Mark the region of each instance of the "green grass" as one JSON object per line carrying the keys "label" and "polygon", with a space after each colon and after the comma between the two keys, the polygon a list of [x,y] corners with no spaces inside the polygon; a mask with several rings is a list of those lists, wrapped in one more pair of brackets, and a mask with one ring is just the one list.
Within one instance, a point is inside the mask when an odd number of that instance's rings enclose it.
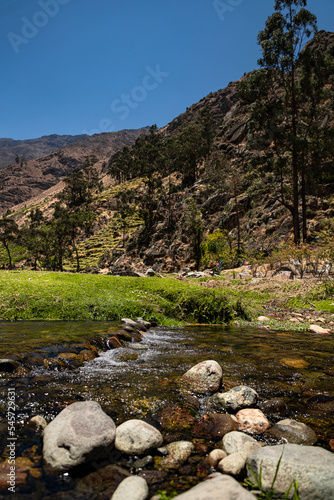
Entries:
{"label": "green grass", "polygon": [[[155,320],[161,325],[177,325],[185,322],[200,323],[227,323],[235,317],[235,309],[228,300],[223,290],[210,290],[191,283],[187,283],[169,278],[133,278],[83,274],[22,271],[0,271],[0,320],[118,320],[124,317],[132,317],[141,316],[148,320]],[[239,304],[237,314],[243,314]]]}

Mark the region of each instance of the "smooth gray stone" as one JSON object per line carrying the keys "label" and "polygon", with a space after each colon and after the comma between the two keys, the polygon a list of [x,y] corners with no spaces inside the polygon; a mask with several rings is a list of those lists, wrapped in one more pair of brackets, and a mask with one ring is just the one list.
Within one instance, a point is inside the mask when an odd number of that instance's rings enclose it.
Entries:
{"label": "smooth gray stone", "polygon": [[174,497],[174,500],[248,500],[255,500],[256,498],[254,495],[245,489],[234,479],[231,476],[215,473],[201,483],[192,488],[186,492]]}

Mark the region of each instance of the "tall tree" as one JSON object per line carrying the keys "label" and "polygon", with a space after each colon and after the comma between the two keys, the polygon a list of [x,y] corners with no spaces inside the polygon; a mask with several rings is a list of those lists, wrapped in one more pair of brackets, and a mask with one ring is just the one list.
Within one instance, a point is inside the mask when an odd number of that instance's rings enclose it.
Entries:
{"label": "tall tree", "polygon": [[[302,106],[301,102],[300,87],[298,83],[299,75],[300,55],[307,40],[317,31],[316,22],[316,17],[306,9],[307,0],[276,0],[274,7],[275,11],[266,22],[265,29],[259,33],[258,39],[262,52],[262,57],[258,62],[263,70],[252,74],[246,85],[250,83],[251,92],[248,86],[248,96],[252,93],[256,100],[253,109],[253,126],[265,127],[268,141],[273,141],[277,159],[276,164],[282,177],[280,200],[292,213],[293,220],[294,240],[297,245],[300,241],[300,228],[299,197],[302,167],[300,122]],[[291,182],[291,199],[287,187],[282,178],[287,171]]]}
{"label": "tall tree", "polygon": [[0,219],[0,240],[3,245],[4,246],[8,256],[9,265],[9,269],[13,268],[12,258],[10,246],[10,243],[14,242],[17,238],[19,233],[19,229],[15,221],[12,219],[4,217],[5,218]]}

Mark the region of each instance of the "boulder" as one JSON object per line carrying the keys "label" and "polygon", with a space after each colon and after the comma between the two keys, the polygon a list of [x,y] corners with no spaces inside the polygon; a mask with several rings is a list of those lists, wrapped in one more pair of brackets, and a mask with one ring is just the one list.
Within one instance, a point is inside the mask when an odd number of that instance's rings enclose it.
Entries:
{"label": "boulder", "polygon": [[5,359],[0,359],[0,372],[5,372],[10,373],[14,372],[19,365],[20,364],[16,361],[12,359],[3,358]]}
{"label": "boulder", "polygon": [[178,469],[182,464],[186,462],[192,453],[194,452],[195,448],[192,442],[186,441],[177,441],[171,443],[166,446],[167,452],[167,456],[162,459],[160,463],[160,467],[164,470],[174,469]]}
{"label": "boulder", "polygon": [[173,500],[237,500],[255,500],[256,498],[253,494],[242,487],[236,480],[229,476],[218,473],[215,473],[208,477],[206,480],[192,488],[186,492],[176,496]]}
{"label": "boulder", "polygon": [[163,438],[160,432],[153,426],[141,420],[133,419],[125,422],[117,427],[116,432],[115,447],[120,451],[130,455],[141,455],[161,446],[163,442]]}
{"label": "boulder", "polygon": [[266,431],[270,427],[270,423],[261,410],[257,409],[245,409],[240,411],[235,415],[239,423],[239,429],[245,432],[252,434],[260,434]]}
{"label": "boulder", "polygon": [[146,500],[148,496],[149,492],[147,483],[144,478],[137,476],[130,476],[122,481],[117,488],[111,498],[111,500]]}
{"label": "boulder", "polygon": [[224,409],[235,411],[253,406],[256,404],[258,396],[257,392],[253,389],[247,386],[236,386],[226,392],[222,393],[218,393],[213,396],[213,401]]}
{"label": "boulder", "polygon": [[334,454],[326,450],[319,447],[302,446],[294,444],[285,444],[287,445],[266,446],[254,452],[248,459],[247,471],[249,479],[254,482],[253,470],[257,477],[262,469],[262,486],[265,492],[270,491],[271,485],[275,476],[279,460],[282,457],[274,487],[278,497],[283,498],[293,480],[298,481],[299,493],[299,497],[303,500],[333,500],[334,470]]}
{"label": "boulder", "polygon": [[113,448],[115,439],[116,426],[111,418],[103,412],[99,404],[93,401],[85,401],[71,404],[59,413],[54,420],[50,422],[44,430],[43,437],[43,458],[46,470],[51,473],[56,474],[65,472],[92,459],[96,460],[108,455],[109,451]]}
{"label": "boulder", "polygon": [[309,427],[303,423],[290,419],[286,419],[278,422],[271,428],[266,432],[266,436],[273,437],[281,441],[286,442],[293,444],[308,445],[314,445],[317,441],[317,437],[314,431]]}
{"label": "boulder", "polygon": [[217,392],[220,388],[222,381],[222,369],[216,361],[212,360],[208,360],[200,363],[196,365],[186,372],[181,378],[181,382],[185,383],[186,387],[194,392],[199,394],[207,392]]}

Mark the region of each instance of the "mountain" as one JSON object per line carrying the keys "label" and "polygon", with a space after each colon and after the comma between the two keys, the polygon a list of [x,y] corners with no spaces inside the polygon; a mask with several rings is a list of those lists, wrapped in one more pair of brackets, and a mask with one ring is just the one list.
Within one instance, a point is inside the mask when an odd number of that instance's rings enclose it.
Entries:
{"label": "mountain", "polygon": [[54,134],[52,135],[44,136],[40,138],[25,140],[15,140],[7,138],[0,138],[0,169],[17,162],[19,163],[27,161],[46,155],[66,146],[81,140],[88,136],[86,134],[73,136],[69,135],[58,135]]}
{"label": "mountain", "polygon": [[46,155],[26,162],[21,165],[15,163],[0,169],[0,214],[14,206],[36,196],[49,189],[60,181],[69,173],[75,169],[83,165],[87,156],[95,156],[98,162],[108,161],[110,157],[125,146],[129,146],[135,141],[137,137],[146,132],[148,128],[144,128],[136,130],[125,130],[117,132],[96,134],[92,136],[86,136],[82,139]]}

